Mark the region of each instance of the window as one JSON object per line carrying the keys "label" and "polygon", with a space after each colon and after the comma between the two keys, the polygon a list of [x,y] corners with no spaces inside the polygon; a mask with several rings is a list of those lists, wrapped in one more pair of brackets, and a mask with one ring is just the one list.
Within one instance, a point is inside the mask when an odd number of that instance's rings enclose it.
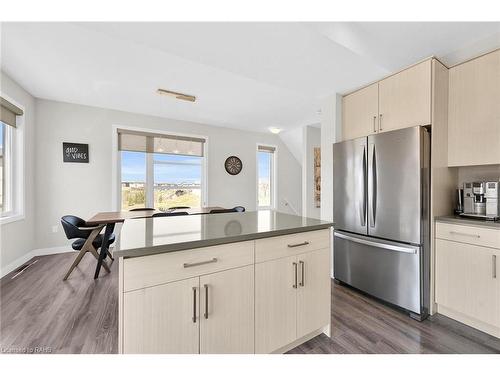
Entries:
{"label": "window", "polygon": [[257,156],[257,192],[258,208],[274,208],[275,182],[275,147],[269,146],[258,145]]}
{"label": "window", "polygon": [[[23,115],[23,110],[13,104],[4,98],[0,96],[0,188],[0,217],[7,218],[22,214],[21,200],[23,195],[21,190],[22,186],[21,181],[15,181],[16,177],[15,170],[20,170],[15,163],[19,161],[15,154],[16,146],[17,117]],[[14,190],[16,186],[19,191]],[[20,179],[21,174],[18,173]]]}
{"label": "window", "polygon": [[138,208],[149,207],[164,211],[172,207],[201,207],[204,203],[203,195],[204,163],[204,139],[169,135],[138,132],[118,129],[118,134],[121,165],[121,210],[127,210]]}

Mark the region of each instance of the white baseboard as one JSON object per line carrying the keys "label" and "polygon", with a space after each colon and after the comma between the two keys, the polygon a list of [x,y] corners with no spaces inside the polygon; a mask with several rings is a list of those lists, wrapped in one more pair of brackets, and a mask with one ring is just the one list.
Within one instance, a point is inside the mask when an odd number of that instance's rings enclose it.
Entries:
{"label": "white baseboard", "polygon": [[4,276],[13,271],[34,257],[39,256],[55,254],[60,253],[70,252],[75,251],[69,246],[63,246],[59,247],[55,247],[36,249],[31,251],[23,256],[19,258],[7,265],[1,268],[0,273],[0,278],[4,277]]}

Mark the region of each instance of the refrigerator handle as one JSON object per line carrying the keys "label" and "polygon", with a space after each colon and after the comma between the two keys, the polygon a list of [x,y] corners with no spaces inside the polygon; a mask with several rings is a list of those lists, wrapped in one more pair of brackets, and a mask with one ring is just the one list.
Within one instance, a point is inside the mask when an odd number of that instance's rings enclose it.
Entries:
{"label": "refrigerator handle", "polygon": [[367,160],[366,145],[363,145],[363,152],[362,165],[363,175],[361,183],[362,183],[363,189],[363,196],[362,205],[360,208],[360,216],[361,226],[366,226],[367,208],[367,198],[366,194],[367,182]]}
{"label": "refrigerator handle", "polygon": [[370,199],[371,203],[370,216],[370,226],[375,227],[376,218],[377,200],[377,174],[376,155],[375,144],[371,144],[372,148],[371,155],[371,166],[370,170],[371,174],[371,184]]}

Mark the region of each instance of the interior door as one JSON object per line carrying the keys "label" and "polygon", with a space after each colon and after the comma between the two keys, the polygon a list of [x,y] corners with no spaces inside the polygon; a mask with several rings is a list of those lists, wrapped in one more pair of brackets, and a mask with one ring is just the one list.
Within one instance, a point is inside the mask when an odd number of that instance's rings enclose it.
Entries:
{"label": "interior door", "polygon": [[254,265],[244,267],[211,274],[200,277],[201,302],[200,307],[200,353],[215,354],[254,354]]}
{"label": "interior door", "polygon": [[334,216],[335,228],[338,229],[360,234],[367,234],[367,222],[366,218],[367,206],[366,186],[367,182],[366,174],[367,170],[367,138],[363,137],[352,140],[333,144],[333,176]]}
{"label": "interior door", "polygon": [[123,340],[124,354],[138,353],[143,354],[155,353],[164,354],[199,354],[199,277],[188,279],[124,293],[123,310],[124,315]]}
{"label": "interior door", "polygon": [[330,312],[331,308],[330,303],[331,284],[330,273],[330,250],[326,247],[325,249],[309,252],[298,256],[299,270],[297,296],[297,337],[301,337],[329,324],[330,320]]}
{"label": "interior door", "polygon": [[297,319],[297,282],[296,277],[298,270],[297,256],[287,257],[261,263],[255,265],[255,353],[270,353],[294,341],[297,337],[296,323]]}
{"label": "interior door", "polygon": [[422,193],[422,173],[428,173],[428,169],[422,171],[423,166],[421,162],[423,144],[424,128],[414,127],[375,135],[368,137],[368,234],[380,238],[396,241],[417,244],[421,244]]}

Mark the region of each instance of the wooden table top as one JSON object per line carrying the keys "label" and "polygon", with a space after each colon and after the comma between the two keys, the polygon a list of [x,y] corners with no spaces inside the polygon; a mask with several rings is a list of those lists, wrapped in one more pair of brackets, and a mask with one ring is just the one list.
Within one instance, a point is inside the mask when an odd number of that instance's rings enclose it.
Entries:
{"label": "wooden table top", "polygon": [[[155,210],[142,210],[138,211],[130,211],[108,212],[100,212],[95,215],[86,221],[88,225],[92,225],[112,223],[119,223],[123,222],[127,219],[146,218],[151,218],[155,213],[160,213],[163,211]],[[207,207],[184,209],[169,210],[165,211],[170,213],[181,212],[186,212],[190,215],[208,214],[211,210],[218,209],[225,209],[217,206],[212,207]]]}

